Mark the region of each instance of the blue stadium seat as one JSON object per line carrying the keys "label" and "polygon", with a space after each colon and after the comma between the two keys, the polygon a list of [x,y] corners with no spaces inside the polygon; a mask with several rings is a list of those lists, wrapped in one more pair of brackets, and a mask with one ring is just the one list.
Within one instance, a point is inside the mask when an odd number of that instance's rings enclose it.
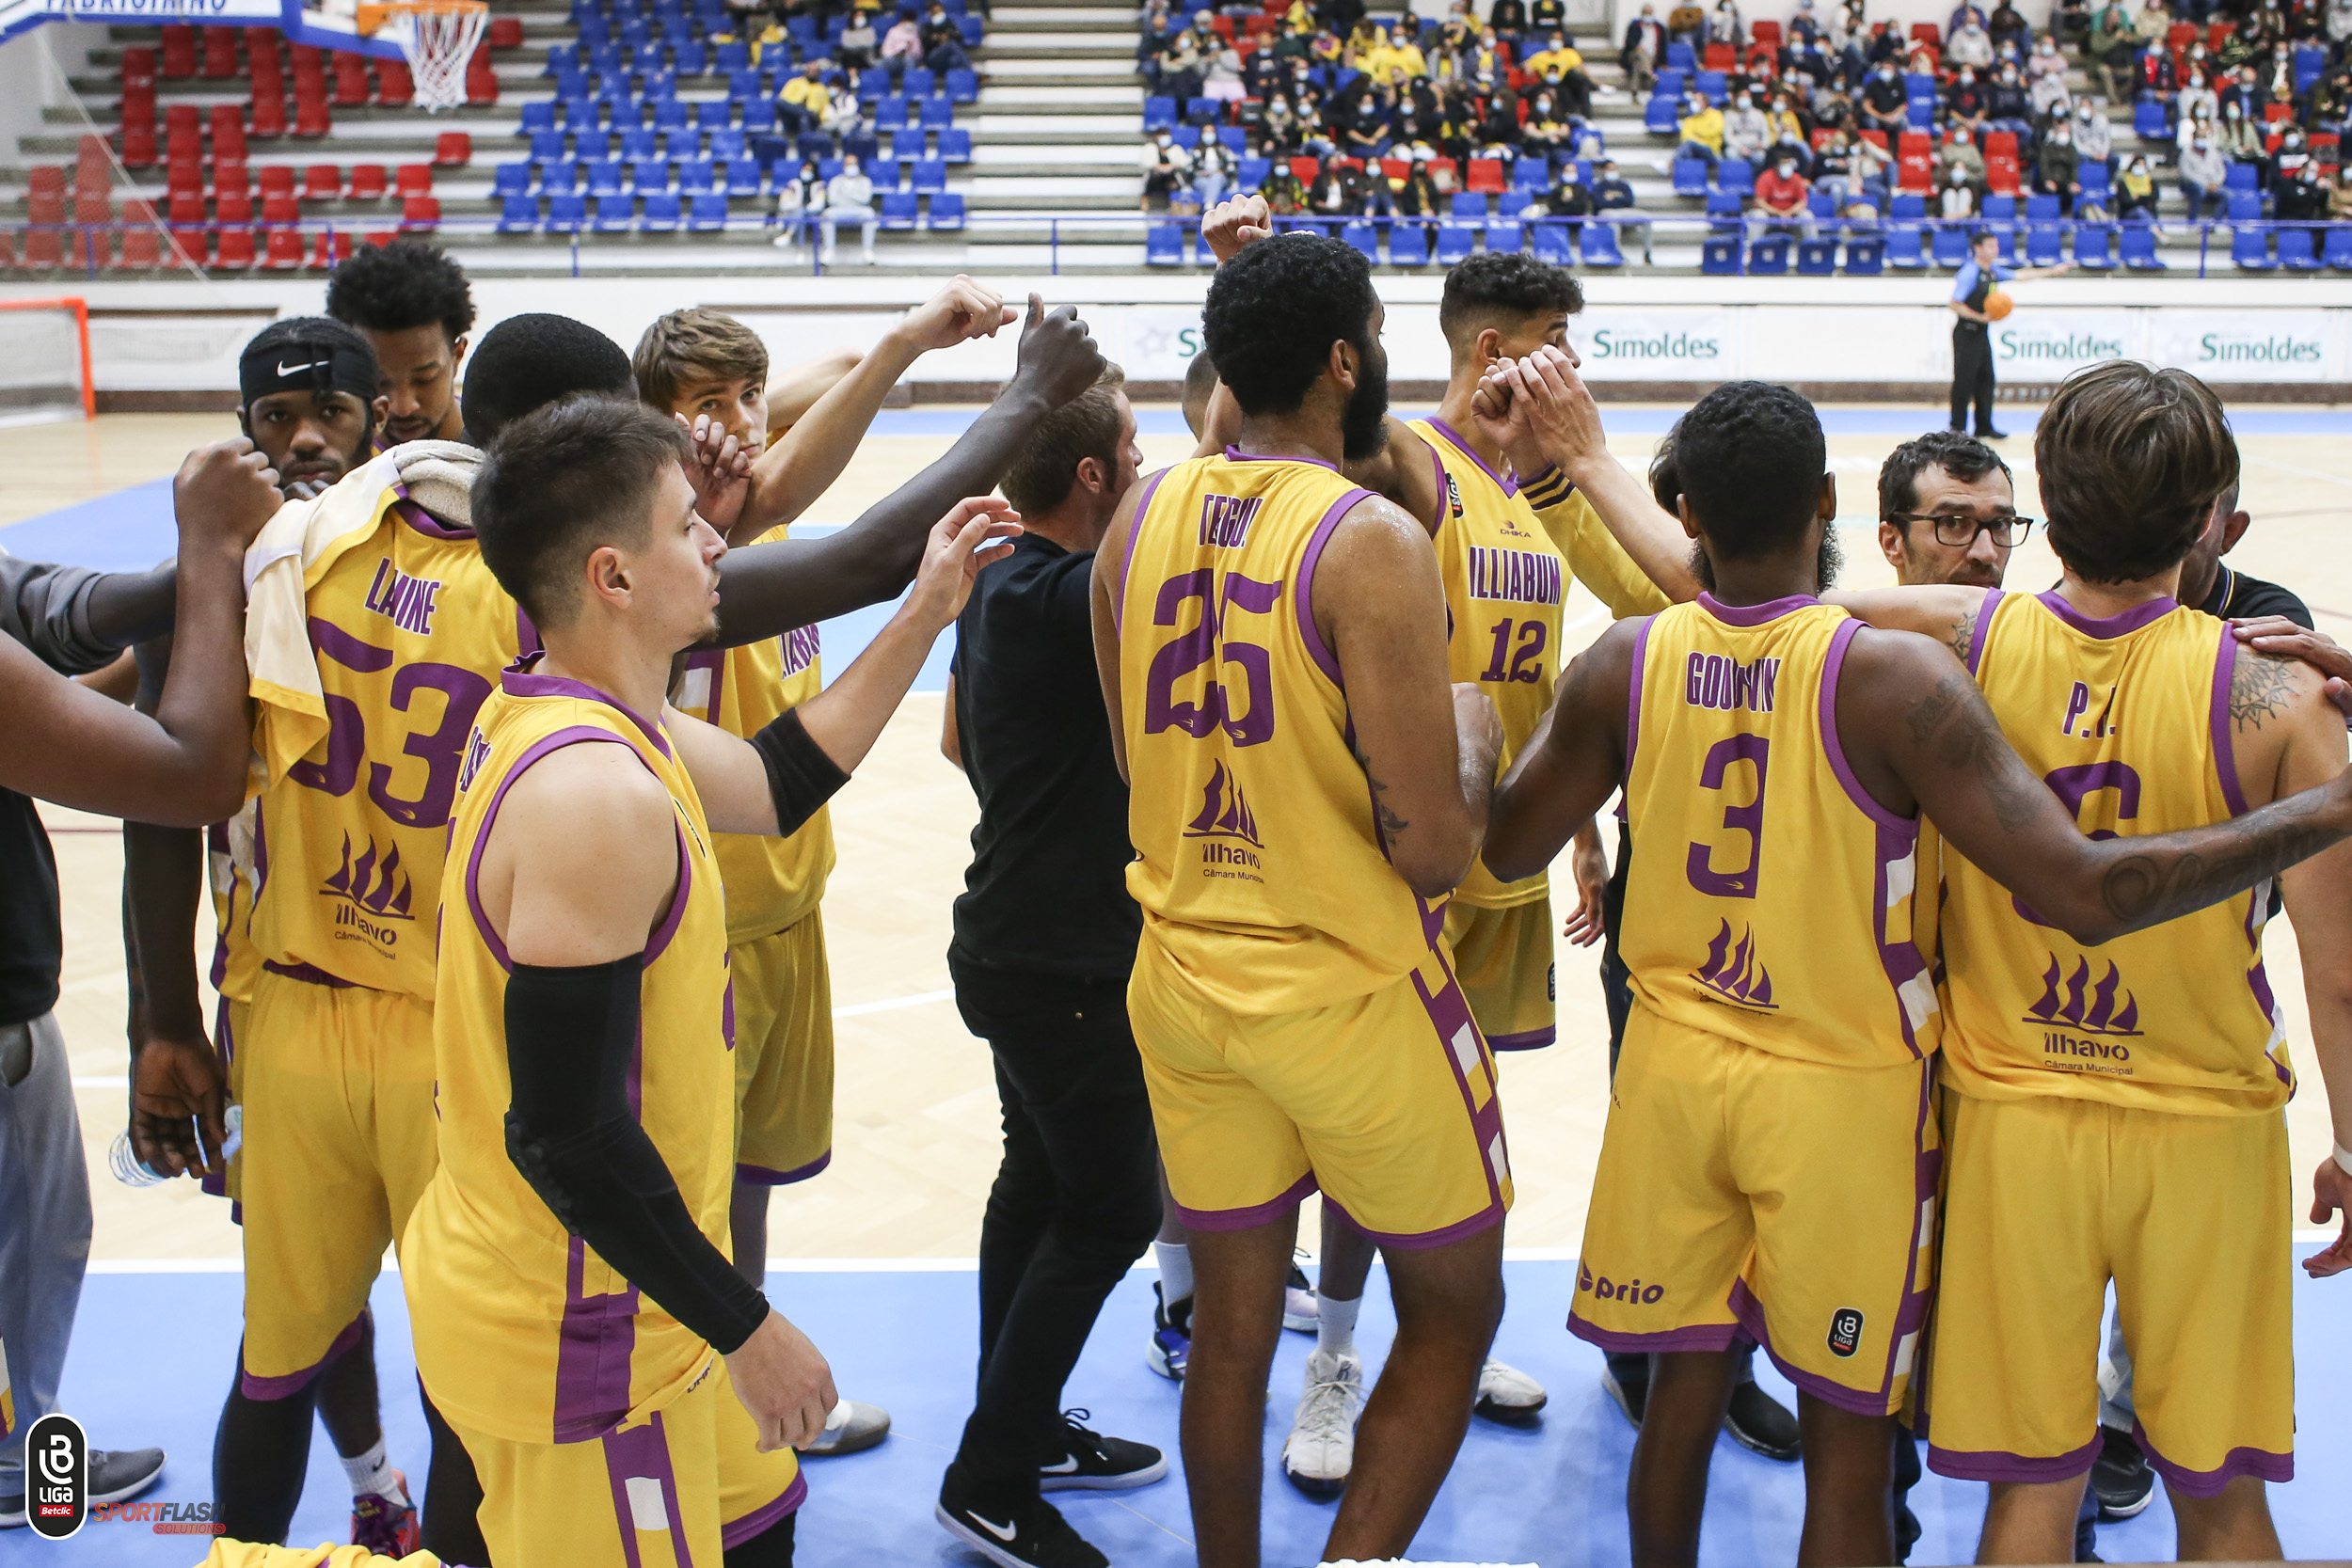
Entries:
{"label": "blue stadium seat", "polygon": [[1189,124],[1183,124],[1176,127],[1171,135],[1175,145],[1189,152],[1197,150],[1200,139],[1201,128]]}
{"label": "blue stadium seat", "polygon": [[1402,267],[1416,267],[1427,265],[1430,256],[1430,226],[1423,223],[1397,223],[1391,229],[1390,248],[1391,264]]}
{"label": "blue stadium seat", "polygon": [[882,193],[880,228],[885,230],[913,230],[916,228],[918,214],[918,198],[915,192],[909,190],[888,190]]}
{"label": "blue stadium seat", "polygon": [[2058,222],[2060,217],[2060,198],[2055,195],[2034,195],[2027,198],[2026,206],[2026,218],[2029,223],[2045,224]]}
{"label": "blue stadium seat", "polygon": [[1451,198],[1449,216],[1454,220],[1482,220],[1486,216],[1487,209],[1484,194],[1470,191],[1456,191]]}
{"label": "blue stadium seat", "polygon": [[562,104],[564,129],[577,133],[589,132],[597,129],[601,121],[596,102],[583,95],[565,96]]}
{"label": "blue stadium seat", "polygon": [[965,226],[965,210],[964,198],[961,193],[943,192],[931,195],[928,206],[927,227],[933,231],[962,230]]}
{"label": "blue stadium seat", "polygon": [[544,163],[563,160],[565,155],[565,132],[550,130],[534,133],[531,139],[531,159],[534,162]]}
{"label": "blue stadium seat", "polygon": [[555,79],[555,93],[559,101],[589,98],[591,91],[589,79],[585,71],[560,71]]}
{"label": "blue stadium seat", "polygon": [[1802,276],[1825,277],[1834,275],[1836,269],[1836,243],[1834,239],[1800,239],[1797,247],[1795,271]]}
{"label": "blue stadium seat", "polygon": [[1956,270],[1967,261],[1970,246],[1970,233],[1966,228],[1957,225],[1938,226],[1933,233],[1932,245],[1933,264],[1941,268]]}
{"label": "blue stadium seat", "polygon": [[2045,267],[2058,264],[2062,259],[2063,244],[2062,230],[2055,223],[2037,223],[2027,227],[2026,263],[2033,267]]}
{"label": "blue stadium seat", "polygon": [[648,128],[624,132],[620,138],[620,159],[628,162],[657,158],[661,155],[660,134]]}
{"label": "blue stadium seat", "polygon": [[1665,50],[1668,68],[1687,72],[1696,69],[1696,53],[1688,42],[1670,42]]}
{"label": "blue stadium seat", "polygon": [[1654,91],[1678,103],[1685,90],[1690,72],[1684,68],[1670,66],[1657,71]]}
{"label": "blue stadium seat", "polygon": [[1692,87],[1707,98],[1711,103],[1720,108],[1727,102],[1728,93],[1726,72],[1715,71],[1702,71],[1695,73]]}
{"label": "blue stadium seat", "polygon": [[941,129],[938,133],[938,155],[945,161],[951,164],[971,162],[972,156],[972,131],[953,126]]}
{"label": "blue stadium seat", "polygon": [[659,42],[648,41],[634,48],[628,66],[641,74],[655,74],[664,70],[668,62],[662,47]]}
{"label": "blue stadium seat", "polygon": [[728,97],[733,100],[747,101],[761,96],[766,89],[758,72],[747,67],[726,71]]}
{"label": "blue stadium seat", "polygon": [[1702,274],[1715,276],[1736,276],[1741,271],[1742,243],[1739,234],[1711,235],[1702,242]]}
{"label": "blue stadium seat", "polygon": [[741,130],[731,127],[709,132],[708,142],[709,156],[715,161],[722,162],[745,155],[747,138]]}
{"label": "blue stadium seat", "polygon": [[2259,178],[2259,166],[2253,162],[2235,161],[2231,164],[2226,177],[2225,187],[2230,192],[2252,192],[2257,189]]}
{"label": "blue stadium seat", "polygon": [[2328,268],[2340,271],[2352,271],[2352,224],[2332,224],[2326,230],[2320,258]]}
{"label": "blue stadium seat", "polygon": [[621,166],[616,162],[609,160],[589,160],[582,165],[583,176],[589,195],[602,196],[619,192],[621,188]]}
{"label": "blue stadium seat", "polygon": [[2261,272],[2275,271],[2280,263],[2271,254],[2269,248],[2270,234],[2266,226],[2243,223],[2233,230],[2232,261],[2241,270]]}
{"label": "blue stadium seat", "polygon": [[524,162],[501,163],[496,167],[494,177],[494,194],[502,198],[524,194],[531,190],[532,166]]}
{"label": "blue stadium seat", "polygon": [[1525,248],[1524,229],[1521,223],[1496,221],[1487,223],[1486,230],[1486,248],[1491,253],[1518,253]]}
{"label": "blue stadium seat", "polygon": [[921,67],[909,67],[903,74],[902,89],[904,96],[910,99],[929,98],[934,94],[934,74],[930,69]]}
{"label": "blue stadium seat", "polygon": [[946,190],[946,166],[944,161],[937,159],[922,159],[913,165],[913,188],[919,193],[933,193]]}
{"label": "blue stadium seat", "polygon": [[1745,271],[1752,275],[1764,276],[1785,275],[1788,271],[1791,242],[1787,234],[1768,234],[1758,238],[1750,248]]}
{"label": "blue stadium seat", "polygon": [[[1568,228],[1565,224],[1549,221],[1541,221],[1532,225],[1532,248],[1536,260],[1559,267],[1570,265],[1573,260]],[[1587,225],[1586,233],[1594,228],[1602,226]]]}
{"label": "blue stadium seat", "polygon": [[1184,260],[1182,230],[1173,222],[1158,222],[1151,225],[1147,230],[1146,261],[1148,265],[1162,266],[1182,265]]}
{"label": "blue stadium seat", "polygon": [[[1619,247],[1617,226],[1612,223],[1596,221],[1583,225],[1579,238],[1582,263],[1587,268],[1611,268],[1625,266],[1625,259]],[[1540,245],[1536,254],[1541,255]]]}
{"label": "blue stadium seat", "polygon": [[750,158],[729,159],[725,165],[725,193],[730,196],[755,196],[760,192],[762,177],[760,164]]}
{"label": "blue stadium seat", "polygon": [[1380,262],[1376,230],[1373,223],[1365,221],[1355,221],[1343,225],[1339,237],[1365,257],[1368,261],[1376,267]]}
{"label": "blue stadium seat", "polygon": [[[2153,230],[2148,226],[2136,225],[2123,230],[2121,237],[2122,265],[2130,270],[2139,272],[2155,272],[2168,270],[2168,264],[2157,256]],[[2086,226],[2077,230],[2075,246],[2078,260],[2090,233],[2095,230],[2100,235],[2099,244],[2105,249],[2106,226]]]}
{"label": "blue stadium seat", "polygon": [[874,123],[877,131],[897,130],[910,123],[909,106],[902,98],[886,98],[875,106]]}
{"label": "blue stadium seat", "polygon": [[2134,132],[2144,140],[2165,140],[2169,138],[2170,131],[2166,104],[2162,101],[2150,98],[2143,98],[2134,104]]}
{"label": "blue stadium seat", "polygon": [[1549,157],[1520,157],[1514,163],[1512,182],[1515,187],[1527,190],[1543,190],[1549,186],[1552,171]]}
{"label": "blue stadium seat", "polygon": [[585,202],[581,195],[569,191],[550,192],[546,226],[551,231],[576,231],[582,227],[585,216]]}
{"label": "blue stadium seat", "polygon": [[1441,266],[1455,266],[1469,257],[1475,247],[1480,227],[1476,225],[1448,223],[1438,226],[1435,261]]}
{"label": "blue stadium seat", "polygon": [[1807,199],[1807,211],[1814,217],[1825,219],[1835,218],[1837,214],[1836,200],[1832,192],[1818,190],[1809,193]]}
{"label": "blue stadium seat", "polygon": [[507,194],[503,199],[501,216],[497,226],[500,232],[526,232],[537,229],[540,214],[537,199],[529,194]]}
{"label": "blue stadium seat", "polygon": [[752,63],[749,44],[741,41],[714,45],[713,61],[715,70],[728,74],[732,80],[734,73],[749,70]]}
{"label": "blue stadium seat", "polygon": [[1174,97],[1154,95],[1146,97],[1144,102],[1143,129],[1146,134],[1164,128],[1172,128],[1178,119]]}
{"label": "blue stadium seat", "polygon": [[819,179],[828,182],[841,173],[843,166],[843,160],[836,156],[818,159],[818,170]]}
{"label": "blue stadium seat", "polygon": [[773,132],[777,122],[775,103],[768,99],[755,98],[745,102],[742,106],[742,130],[747,136]]}
{"label": "blue stadium seat", "polygon": [[1925,198],[1916,193],[1897,193],[1891,197],[1889,217],[1896,221],[1918,221],[1925,217]]}
{"label": "blue stadium seat", "polygon": [[679,227],[681,219],[681,204],[677,194],[669,192],[653,192],[645,195],[640,227],[648,231],[674,231]]}
{"label": "blue stadium seat", "polygon": [[701,130],[707,131],[728,128],[731,124],[733,105],[728,100],[702,101],[695,105],[694,124]]}
{"label": "blue stadium seat", "polygon": [[714,164],[708,160],[695,159],[679,162],[676,166],[678,189],[688,193],[710,192],[715,188],[717,176]]}
{"label": "blue stadium seat", "polygon": [[689,123],[691,107],[685,103],[671,97],[654,103],[653,115],[654,128],[664,131],[683,130]]}
{"label": "blue stadium seat", "polygon": [[1718,168],[1717,188],[1744,197],[1752,195],[1754,190],[1754,174],[1751,165],[1744,159],[1724,158]]}
{"label": "blue stadium seat", "polygon": [[670,182],[670,165],[666,160],[656,158],[631,160],[631,187],[639,193],[668,190]]}
{"label": "blue stadium seat", "polygon": [[801,158],[816,157],[820,159],[833,155],[834,149],[833,139],[828,134],[821,132],[804,132],[796,138],[795,150]]}
{"label": "blue stadium seat", "polygon": [[1271,160],[1265,157],[1247,157],[1238,161],[1236,167],[1236,186],[1241,192],[1253,193],[1259,190],[1270,175],[1272,166]]}
{"label": "blue stadium seat", "polygon": [[1678,120],[1678,106],[1675,98],[1661,90],[1649,97],[1645,108],[1645,130],[1652,134],[1672,135],[1677,131]]}
{"label": "blue stadium seat", "polygon": [[2077,182],[2082,187],[2082,193],[2103,206],[2112,205],[2110,176],[2106,165],[2093,161],[2084,161],[2078,166]]}
{"label": "blue stadium seat", "polygon": [[959,24],[964,45],[967,49],[979,47],[984,36],[984,24],[981,18],[968,15],[959,20]]}
{"label": "blue stadium seat", "polygon": [[1869,277],[1880,276],[1883,269],[1885,255],[1885,240],[1877,233],[1855,234],[1847,241],[1845,272],[1850,276]]}
{"label": "blue stadium seat", "polygon": [[552,99],[529,102],[522,105],[518,126],[518,134],[529,135],[555,129],[556,103]]}
{"label": "blue stadium seat", "polygon": [[1216,128],[1216,136],[1228,150],[1238,156],[1248,150],[1248,135],[1245,128],[1239,125],[1228,124]]}
{"label": "blue stadium seat", "polygon": [[2292,63],[2295,92],[2299,96],[2307,93],[2324,72],[2328,53],[2326,47],[2312,43],[2298,44],[2292,53]]}
{"label": "blue stadium seat", "polygon": [[675,42],[673,46],[673,61],[675,72],[678,75],[698,77],[704,75],[708,68],[707,57],[704,46],[698,41],[690,39]]}
{"label": "blue stadium seat", "polygon": [[946,73],[946,95],[953,103],[972,103],[977,101],[979,87],[977,71],[966,69],[952,69]]}
{"label": "blue stadium seat", "polygon": [[594,229],[598,232],[627,232],[632,226],[634,204],[632,198],[625,194],[598,194],[595,198]]}
{"label": "blue stadium seat", "polygon": [[946,129],[953,124],[953,104],[946,99],[928,98],[921,101],[920,113],[920,122],[926,129]]}
{"label": "blue stadium seat", "polygon": [[1696,159],[1676,159],[1671,166],[1675,194],[1680,197],[1692,198],[1704,197],[1708,191],[1708,166],[1704,161]]}
{"label": "blue stadium seat", "polygon": [[571,193],[576,189],[579,178],[579,166],[568,160],[540,164],[538,173],[540,190],[546,193]]}
{"label": "blue stadium seat", "polygon": [[550,78],[566,71],[578,71],[580,68],[580,50],[578,44],[555,44],[548,47],[542,75]]}
{"label": "blue stadium seat", "polygon": [[890,141],[890,157],[901,161],[919,160],[927,155],[926,134],[918,128],[901,128],[894,133]]}
{"label": "blue stadium seat", "polygon": [[2258,192],[2249,190],[2231,190],[2228,198],[2228,219],[2233,225],[2258,222],[2262,215],[2262,198]]}
{"label": "blue stadium seat", "polygon": [[892,94],[892,86],[889,73],[883,67],[868,67],[858,74],[855,87],[856,95],[861,103],[870,105]]}
{"label": "blue stadium seat", "polygon": [[2277,230],[2277,261],[2281,269],[2297,272],[2317,272],[2323,264],[2316,251],[2316,230],[2307,228],[2281,228]]}
{"label": "blue stadium seat", "polygon": [[1895,224],[1885,230],[1883,261],[1886,266],[1904,272],[1923,271],[1928,264],[1923,252],[1924,232],[1916,224]]}

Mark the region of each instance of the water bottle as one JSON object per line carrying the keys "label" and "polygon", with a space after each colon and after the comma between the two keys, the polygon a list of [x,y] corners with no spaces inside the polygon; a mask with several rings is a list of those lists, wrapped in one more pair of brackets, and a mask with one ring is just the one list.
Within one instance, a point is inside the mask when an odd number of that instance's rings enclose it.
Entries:
{"label": "water bottle", "polygon": [[[133,1188],[150,1187],[168,1180],[168,1177],[152,1169],[135,1156],[127,1129],[117,1133],[109,1148],[108,1164],[111,1173],[119,1182]],[[224,1114],[226,1135],[221,1150],[223,1160],[233,1157],[242,1146],[242,1105],[230,1104]]]}

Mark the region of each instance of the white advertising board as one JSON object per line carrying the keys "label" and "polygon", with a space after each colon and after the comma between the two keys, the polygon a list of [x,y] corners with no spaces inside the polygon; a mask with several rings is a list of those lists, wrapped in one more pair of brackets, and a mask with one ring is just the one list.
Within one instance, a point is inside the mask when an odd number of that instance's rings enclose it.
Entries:
{"label": "white advertising board", "polygon": [[[1990,327],[1996,376],[2004,382],[2057,382],[2075,371],[2105,360],[2144,356],[2142,318],[2147,312],[2122,309],[2076,309],[2020,306],[2008,317]],[[1948,371],[1948,330],[1944,370]]]}
{"label": "white advertising board", "polygon": [[2255,310],[2222,312],[2188,309],[2150,312],[2151,341],[2147,355],[2160,365],[2182,368],[2213,382],[2319,382],[2344,378],[2333,313],[2317,310]]}
{"label": "white advertising board", "polygon": [[1570,324],[1569,336],[1581,360],[1583,375],[1590,380],[1709,381],[1731,378],[1742,374],[1744,312],[1723,308],[1657,309],[1590,307]]}

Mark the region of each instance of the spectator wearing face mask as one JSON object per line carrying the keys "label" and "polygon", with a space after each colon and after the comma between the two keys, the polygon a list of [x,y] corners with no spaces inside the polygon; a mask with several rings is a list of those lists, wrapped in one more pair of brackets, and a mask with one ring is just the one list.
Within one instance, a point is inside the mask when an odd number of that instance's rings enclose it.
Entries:
{"label": "spectator wearing face mask", "polygon": [[2274,186],[2275,217],[2281,222],[2312,222],[2326,216],[2329,192],[2320,180],[2320,166],[2307,158],[2290,177],[2281,177]]}
{"label": "spectator wearing face mask", "polygon": [[2079,157],[2084,162],[2104,165],[2112,174],[2114,164],[2112,128],[2105,115],[2103,101],[2095,99],[2077,106],[2074,136]]}
{"label": "spectator wearing face mask", "polygon": [[1646,92],[1655,81],[1657,66],[1664,57],[1667,40],[1664,27],[1658,18],[1654,3],[1645,0],[1637,16],[1628,24],[1619,56],[1620,67],[1632,89],[1637,92]]}
{"label": "spectator wearing face mask", "polygon": [[2217,218],[2226,212],[2226,187],[2229,161],[2220,155],[2208,137],[2199,136],[2181,154],[2177,169],[2191,223],[2201,221],[2208,198]]}
{"label": "spectator wearing face mask", "polygon": [[2072,214],[2081,189],[2077,151],[2073,142],[2070,124],[2062,120],[2058,122],[2037,150],[2033,188],[2036,194],[2054,195],[2059,198],[2061,214]]}
{"label": "spectator wearing face mask", "polygon": [[1957,164],[1947,166],[1943,182],[1936,191],[1937,215],[1947,222],[1964,220],[1974,216],[1977,210],[1976,194],[1967,178],[1964,168]]}
{"label": "spectator wearing face mask", "polygon": [[2009,0],[2002,0],[1987,19],[1986,28],[1997,49],[2006,44],[2011,46],[2022,54],[2031,45],[2032,26]]}
{"label": "spectator wearing face mask", "polygon": [[1645,263],[1649,262],[1652,227],[1646,214],[1640,208],[1633,187],[1622,178],[1613,160],[1604,159],[1596,165],[1590,189],[1595,213],[1616,219],[1618,239],[1625,246],[1640,245]]}
{"label": "spectator wearing face mask", "polygon": [[2114,100],[2121,96],[2121,88],[2127,84],[2137,44],[2131,17],[2119,0],[2110,0],[2093,18],[2085,46],[2085,65],[2095,91],[2104,99]]}
{"label": "spectator wearing face mask", "polygon": [[877,219],[873,205],[873,182],[862,170],[858,157],[849,156],[844,158],[841,172],[827,182],[821,229],[824,263],[831,264],[836,259],[838,228],[845,223],[859,227],[863,262],[871,265],[875,260]]}
{"label": "spectator wearing face mask", "polygon": [[1750,95],[1743,93],[1736,97],[1732,110],[1724,117],[1724,148],[1726,156],[1757,162],[1771,143],[1771,132],[1764,115],[1756,106]]}
{"label": "spectator wearing face mask", "polygon": [[1679,159],[1693,159],[1703,162],[1712,170],[1718,166],[1724,153],[1725,134],[1725,117],[1702,94],[1692,90],[1687,97],[1685,114],[1677,126],[1681,140],[1676,156]]}
{"label": "spectator wearing face mask", "polygon": [[2141,97],[2169,103],[2176,91],[2178,77],[2172,55],[2167,49],[2156,48],[2144,51],[2139,57],[2136,92]]}
{"label": "spectator wearing face mask", "polygon": [[1994,40],[1983,26],[1972,20],[1949,36],[1944,54],[1945,64],[1953,67],[1971,67],[1981,70],[1992,66],[1994,56]]}
{"label": "spectator wearing face mask", "polygon": [[1946,92],[1947,123],[1954,130],[1965,129],[1974,136],[1981,133],[1989,112],[1989,99],[1973,68],[1963,67],[1955,74]]}
{"label": "spectator wearing face mask", "polygon": [[2313,161],[2301,130],[2290,124],[2282,135],[2277,151],[2269,157],[2264,183],[2274,194]]}
{"label": "spectator wearing face mask", "polygon": [[[1594,211],[1593,194],[1581,180],[1576,163],[1570,162],[1558,170],[1550,186],[1528,211],[1531,217],[1579,220],[1591,216]],[[1566,231],[1572,245],[1579,239],[1582,226],[1581,222],[1571,221],[1566,224]]]}
{"label": "spectator wearing face mask", "polygon": [[2153,177],[2144,155],[2134,155],[2115,181],[2116,216],[2123,221],[2138,219],[2153,221],[2155,215],[2157,194]]}
{"label": "spectator wearing face mask", "polygon": [[1807,209],[1811,187],[1793,157],[1783,153],[1756,179],[1755,190],[1756,207],[1749,219],[1749,236],[1752,242],[1773,230],[1786,231],[1793,227],[1804,239],[1814,238],[1819,227]]}
{"label": "spectator wearing face mask", "polygon": [[2182,84],[2173,100],[2174,113],[2179,123],[2186,124],[2201,117],[2210,119],[2218,111],[2218,99],[2203,71],[2192,67]]}
{"label": "spectator wearing face mask", "polygon": [[1881,61],[1863,88],[1862,104],[1866,125],[1883,132],[1892,139],[1908,128],[1907,93],[1893,61]]}
{"label": "spectator wearing face mask", "polygon": [[1973,190],[1980,193],[1986,186],[1986,167],[1982,152],[1966,126],[1954,125],[1939,151],[1940,180],[1948,184],[1951,172],[1957,171]]}
{"label": "spectator wearing face mask", "polygon": [[1986,130],[2014,133],[2023,140],[2030,138],[2035,114],[2018,66],[2012,62],[2005,62],[1986,88]]}
{"label": "spectator wearing face mask", "polygon": [[2265,156],[2264,138],[2256,126],[2244,116],[2241,105],[2234,102],[2224,102],[2216,139],[2216,150],[2232,162],[2259,163]]}
{"label": "spectator wearing face mask", "polygon": [[1815,190],[1827,194],[1840,214],[1847,208],[1853,182],[1852,159],[1853,140],[1846,131],[1839,130],[1832,133],[1814,155],[1809,176]]}

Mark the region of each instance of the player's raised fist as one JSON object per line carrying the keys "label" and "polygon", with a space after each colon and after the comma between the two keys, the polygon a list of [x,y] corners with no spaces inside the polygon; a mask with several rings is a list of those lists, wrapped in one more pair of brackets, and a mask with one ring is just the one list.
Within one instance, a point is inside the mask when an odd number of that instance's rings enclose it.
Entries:
{"label": "player's raised fist", "polygon": [[183,549],[221,547],[242,553],[284,501],[276,471],[249,439],[239,437],[197,449],[186,457],[174,480],[174,506]]}
{"label": "player's raised fist", "polygon": [[931,299],[909,312],[902,327],[915,347],[926,352],[981,337],[993,337],[1000,327],[1010,325],[1020,317],[1016,308],[1006,303],[1002,296],[961,273],[949,280]]}
{"label": "player's raised fist", "polygon": [[682,414],[673,414],[687,437],[687,450],[681,456],[681,467],[696,496],[696,513],[723,535],[730,531],[739,518],[756,453],[721,422],[707,414],[700,415],[690,424]]}
{"label": "player's raised fist", "polygon": [[1066,305],[1046,312],[1040,295],[1031,293],[1020,345],[1015,383],[1028,386],[1057,407],[1093,387],[1104,369],[1104,359],[1073,306]]}
{"label": "player's raised fist", "polygon": [[1236,255],[1248,245],[1271,236],[1270,206],[1263,197],[1251,193],[1228,198],[1214,205],[1202,218],[1202,238],[1220,264]]}

